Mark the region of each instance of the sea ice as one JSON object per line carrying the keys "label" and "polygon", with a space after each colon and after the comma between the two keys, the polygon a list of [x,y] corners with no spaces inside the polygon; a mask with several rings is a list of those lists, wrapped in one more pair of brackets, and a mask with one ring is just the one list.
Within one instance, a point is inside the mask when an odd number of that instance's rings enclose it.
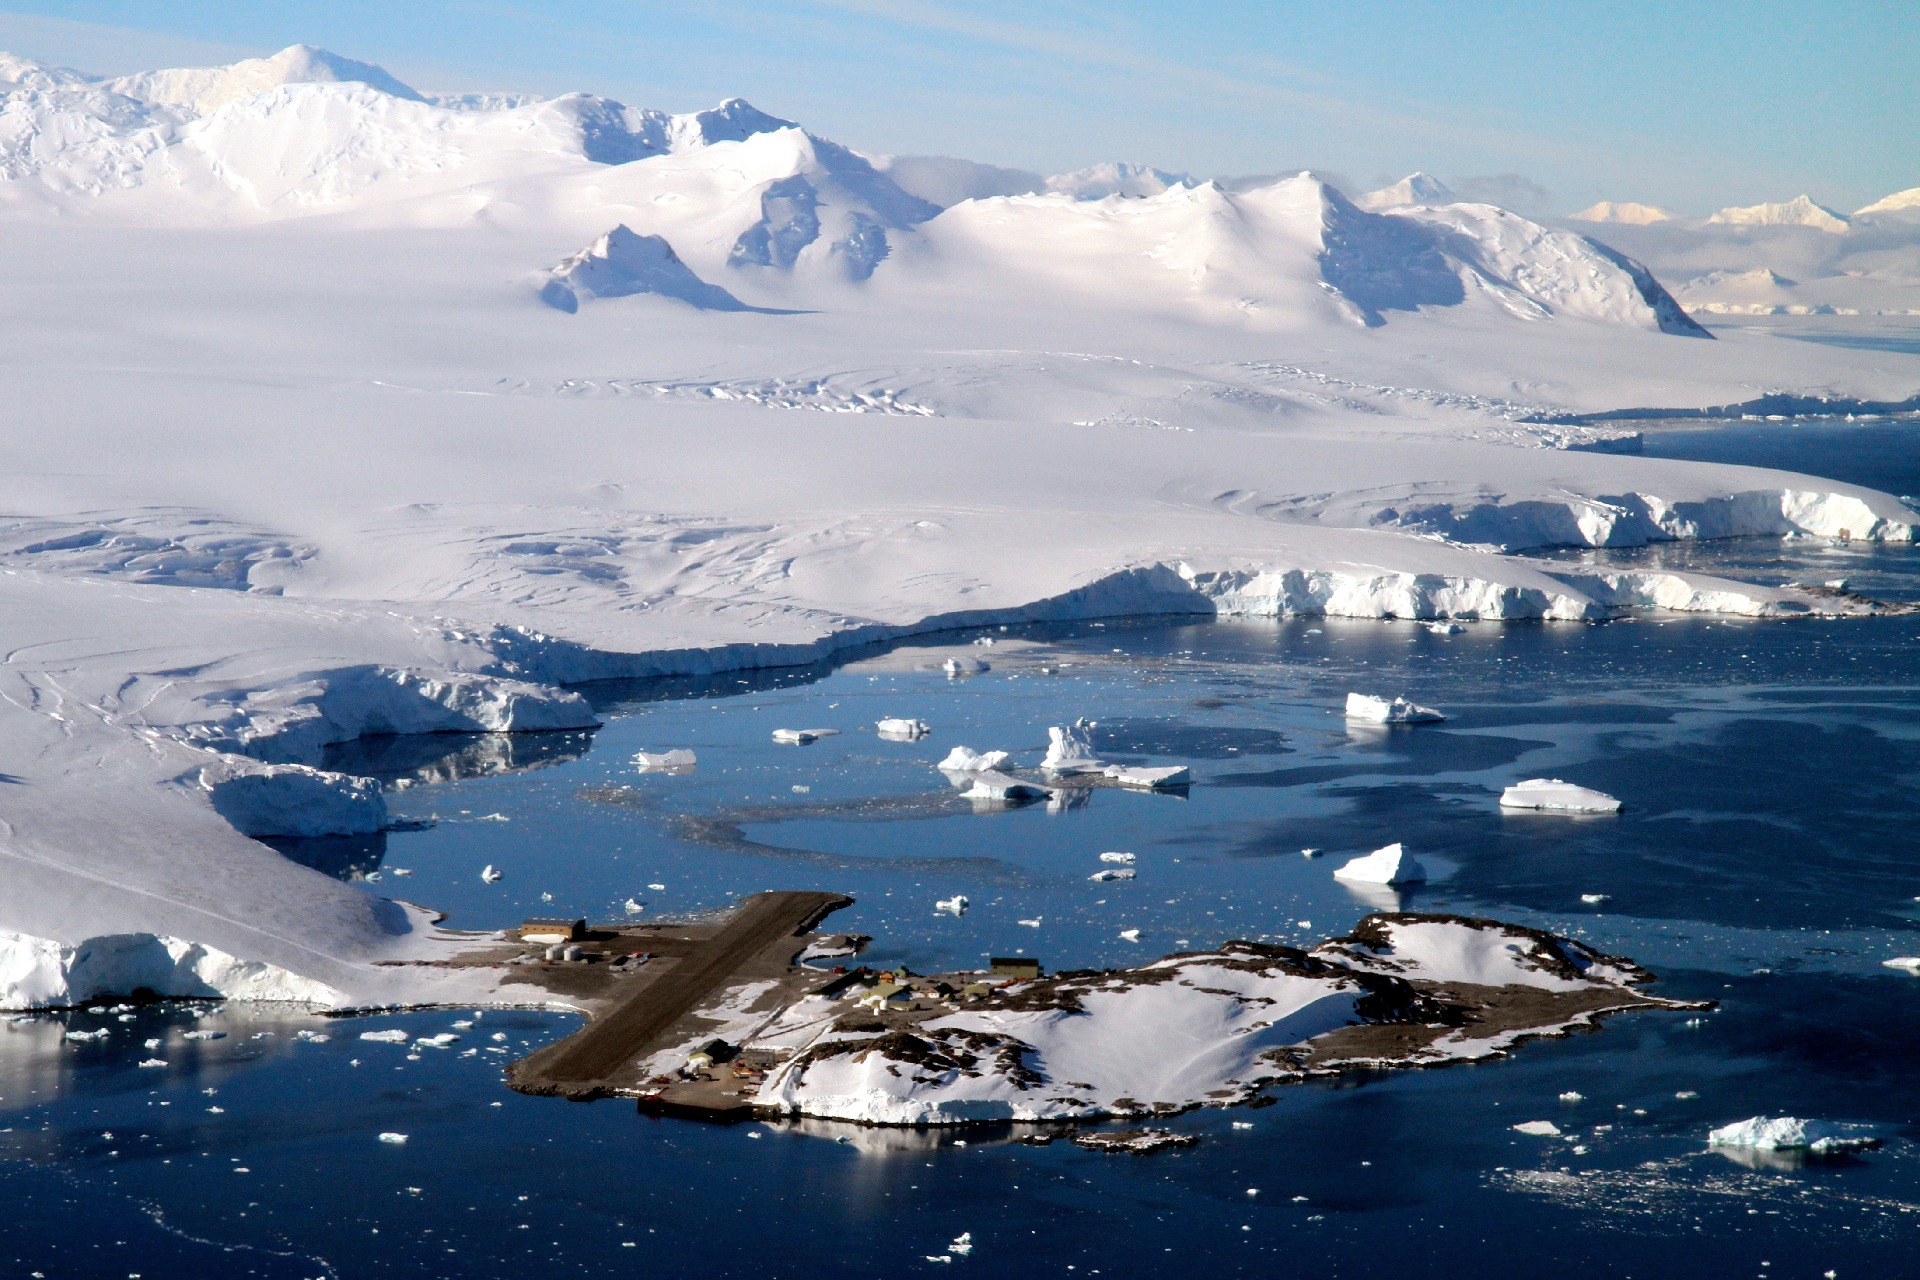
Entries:
{"label": "sea ice", "polygon": [[970,657],[948,657],[941,666],[949,677],[957,677],[981,674],[992,669],[986,662]]}
{"label": "sea ice", "polygon": [[1374,723],[1392,724],[1407,723],[1427,723],[1444,721],[1446,717],[1437,711],[1418,705],[1399,695],[1391,699],[1357,693],[1349,693],[1346,703],[1345,714],[1347,718]]}
{"label": "sea ice", "polygon": [[1118,937],[1123,940],[1131,942],[1138,942],[1140,937],[1141,930],[1137,928],[1130,928],[1119,932]]}
{"label": "sea ice", "polygon": [[785,744],[806,744],[811,743],[823,737],[837,735],[839,731],[835,729],[787,729],[783,728],[772,731],[773,742]]}
{"label": "sea ice", "polygon": [[1585,904],[1592,905],[1598,905],[1610,900],[1611,895],[1603,893],[1581,894],[1580,900]]}
{"label": "sea ice", "polygon": [[487,864],[479,875],[484,883],[491,884],[497,883],[504,878],[504,873],[495,868],[492,864]]}
{"label": "sea ice", "polygon": [[950,914],[956,917],[964,915],[969,905],[969,899],[964,895],[955,895],[954,897],[937,901],[935,905],[936,912]]}
{"label": "sea ice", "polygon": [[396,1132],[383,1132],[378,1135],[378,1140],[383,1143],[398,1145],[407,1143],[409,1139],[408,1134]]}
{"label": "sea ice", "polygon": [[1511,1126],[1515,1131],[1532,1136],[1560,1136],[1562,1132],[1554,1122],[1545,1120],[1537,1120],[1515,1124]]}
{"label": "sea ice", "polygon": [[976,752],[964,746],[956,746],[935,766],[941,770],[951,772],[977,772],[1001,769],[1010,759],[1010,753],[1003,751]]}
{"label": "sea ice", "polygon": [[1566,813],[1613,813],[1620,811],[1621,803],[1618,799],[1600,792],[1556,779],[1528,779],[1505,789],[1499,801],[1500,807]]}
{"label": "sea ice", "polygon": [[1920,956],[1900,956],[1881,961],[1883,966],[1902,969],[1920,974]]}
{"label": "sea ice", "polygon": [[1114,851],[1100,853],[1099,858],[1100,862],[1122,865],[1133,865],[1137,860],[1136,855],[1130,852]]}
{"label": "sea ice", "polygon": [[1110,882],[1131,880],[1136,878],[1137,872],[1131,868],[1111,868],[1095,872],[1088,877],[1089,881],[1096,882]]}
{"label": "sea ice", "polygon": [[1190,770],[1183,766],[1159,767],[1144,767],[1113,765],[1104,770],[1105,776],[1114,779],[1124,786],[1143,789],[1167,789],[1189,785],[1191,781]]}
{"label": "sea ice", "polygon": [[410,1035],[404,1030],[395,1028],[361,1033],[358,1039],[381,1043],[402,1044],[406,1043]]}
{"label": "sea ice", "polygon": [[688,749],[674,749],[657,753],[643,751],[637,752],[631,760],[641,772],[658,772],[679,773],[693,769],[697,762],[695,753]]}
{"label": "sea ice", "polygon": [[1054,790],[1041,784],[1028,782],[996,770],[987,769],[970,774],[971,784],[963,794],[967,799],[1001,801],[1020,801],[1047,798]]}
{"label": "sea ice", "polygon": [[876,724],[876,732],[882,737],[899,740],[914,740],[931,733],[931,727],[923,720],[908,718],[882,718]]}
{"label": "sea ice", "polygon": [[1426,629],[1432,634],[1441,635],[1463,634],[1467,628],[1451,622],[1434,622],[1426,625]]}
{"label": "sea ice", "polygon": [[1353,859],[1334,871],[1335,878],[1366,884],[1393,885],[1422,882],[1427,878],[1426,870],[1420,862],[1405,851],[1401,843],[1397,842]]}

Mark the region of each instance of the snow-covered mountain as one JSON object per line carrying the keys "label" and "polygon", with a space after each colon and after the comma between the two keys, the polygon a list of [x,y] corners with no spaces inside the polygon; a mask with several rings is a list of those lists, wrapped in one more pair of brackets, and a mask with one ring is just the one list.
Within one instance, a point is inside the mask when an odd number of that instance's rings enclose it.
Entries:
{"label": "snow-covered mountain", "polygon": [[1920,217],[1920,187],[1913,187],[1890,194],[1855,211],[1853,218],[1870,217],[1878,215],[1895,214],[1907,217]]}
{"label": "snow-covered mountain", "polygon": [[746,306],[724,289],[701,280],[677,255],[663,237],[638,235],[622,224],[554,267],[541,291],[541,299],[561,311],[576,312],[583,300],[650,294],[681,301],[703,310],[744,310]]}
{"label": "snow-covered mountain", "polygon": [[422,96],[377,66],[344,58],[313,46],[295,45],[267,58],[251,59],[220,67],[150,71],[103,81],[101,89],[147,103],[180,107],[196,116],[208,115],[231,102],[254,97],[284,85],[314,83],[362,83],[391,96],[420,101]]}
{"label": "snow-covered mountain", "polygon": [[1450,203],[1456,199],[1455,191],[1442,181],[1422,172],[1416,172],[1389,186],[1366,193],[1356,198],[1354,203],[1364,209],[1379,210],[1401,206]]}
{"label": "snow-covered mountain", "polygon": [[1850,227],[1846,216],[1813,201],[1809,196],[1802,194],[1789,201],[1720,209],[1706,220],[1710,223],[1744,226],[1787,227],[1807,227],[1832,234],[1844,234]]}
{"label": "snow-covered mountain", "polygon": [[1112,196],[1139,198],[1159,195],[1177,186],[1192,184],[1193,179],[1187,175],[1167,171],[1140,164],[1107,162],[1050,177],[1045,180],[1045,190],[1080,200],[1097,200]]}
{"label": "snow-covered mountain", "polygon": [[1657,206],[1642,203],[1605,201],[1603,200],[1569,216],[1570,220],[1598,223],[1613,223],[1631,225],[1651,225],[1675,220],[1678,215]]}

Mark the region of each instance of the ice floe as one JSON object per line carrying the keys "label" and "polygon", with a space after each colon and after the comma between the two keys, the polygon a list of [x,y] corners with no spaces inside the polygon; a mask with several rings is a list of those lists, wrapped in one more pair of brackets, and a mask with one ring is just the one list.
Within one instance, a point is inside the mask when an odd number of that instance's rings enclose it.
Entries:
{"label": "ice floe", "polygon": [[1750,1148],[1763,1151],[1805,1151],[1817,1155],[1878,1146],[1881,1141],[1858,1126],[1843,1126],[1820,1121],[1786,1117],[1756,1116],[1712,1130],[1707,1139],[1710,1146]]}
{"label": "ice floe", "polygon": [[780,728],[772,731],[772,738],[775,743],[801,745],[808,744],[824,737],[837,735],[840,730],[825,728],[803,729]]}
{"label": "ice floe", "polygon": [[1508,787],[1502,793],[1499,803],[1503,808],[1579,814],[1617,813],[1622,807],[1618,799],[1601,792],[1556,779],[1537,778],[1523,781]]}
{"label": "ice floe", "polygon": [[998,770],[1004,767],[1011,758],[1010,753],[1003,751],[977,752],[965,746],[956,746],[935,766],[942,771],[965,773]]}
{"label": "ice floe", "polygon": [[1399,696],[1390,699],[1358,693],[1349,693],[1345,705],[1346,718],[1373,723],[1390,724],[1427,723],[1444,721],[1446,717],[1439,712],[1419,705]]}
{"label": "ice floe", "polygon": [[683,773],[692,770],[697,764],[696,753],[689,749],[678,748],[658,753],[643,751],[637,752],[631,760],[641,772]]}
{"label": "ice floe", "polygon": [[876,732],[882,737],[898,740],[915,740],[930,733],[932,728],[923,720],[908,718],[890,718],[879,719],[876,724]]}

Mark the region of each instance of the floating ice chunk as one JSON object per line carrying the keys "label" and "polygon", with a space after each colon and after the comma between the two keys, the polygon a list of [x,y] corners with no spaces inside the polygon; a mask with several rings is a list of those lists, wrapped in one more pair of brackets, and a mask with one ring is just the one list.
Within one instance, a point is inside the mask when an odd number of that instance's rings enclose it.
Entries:
{"label": "floating ice chunk", "polygon": [[953,1256],[949,1254],[940,1254],[938,1255],[925,1255],[926,1261],[937,1263],[947,1263],[949,1264],[953,1262]]}
{"label": "floating ice chunk", "polygon": [[1576,1091],[1564,1091],[1559,1096],[1559,1102],[1571,1104],[1576,1104],[1584,1100],[1584,1095]]}
{"label": "floating ice chunk", "polygon": [[630,897],[623,904],[623,909],[626,914],[632,915],[641,914],[644,910],[644,905],[636,900]]}
{"label": "floating ice chunk", "polygon": [[1043,917],[1037,917],[1028,919],[1020,919],[1016,921],[1017,925],[1034,928],[1040,928],[1043,922]]}
{"label": "floating ice chunk", "polygon": [[969,905],[969,899],[964,895],[956,895],[951,898],[937,901],[935,905],[936,912],[950,914],[956,917],[964,915]]}
{"label": "floating ice chunk", "polygon": [[378,1140],[383,1143],[398,1145],[406,1144],[410,1138],[408,1134],[396,1132],[383,1132],[378,1135]]}
{"label": "floating ice chunk", "polygon": [[1303,848],[1300,852],[1304,858],[1312,859],[1321,856],[1322,851],[1316,848]]}
{"label": "floating ice chunk", "polygon": [[936,767],[947,772],[977,772],[1000,769],[1010,760],[1010,753],[1003,751],[976,752],[964,746],[956,746]]}
{"label": "floating ice chunk", "polygon": [[1586,904],[1591,905],[1597,905],[1610,900],[1611,895],[1603,893],[1581,894],[1581,901]]}
{"label": "floating ice chunk", "polygon": [[1789,1117],[1756,1117],[1711,1130],[1707,1140],[1710,1146],[1742,1147],[1760,1150],[1802,1150],[1820,1154],[1879,1145],[1879,1140],[1867,1134],[1848,1131],[1847,1127]]}
{"label": "floating ice chunk", "polygon": [[1131,942],[1138,942],[1141,930],[1137,928],[1131,928],[1126,930],[1120,931],[1118,935],[1120,939]]}
{"label": "floating ice chunk", "polygon": [[106,1039],[111,1032],[103,1028],[92,1031],[68,1031],[64,1033],[64,1038],[69,1041],[86,1042]]}
{"label": "floating ice chunk", "polygon": [[167,1061],[156,1058],[150,1058],[142,1060],[138,1063],[138,1067],[145,1069],[163,1069],[169,1066]]}
{"label": "floating ice chunk", "polygon": [[1251,1122],[1237,1121],[1233,1121],[1231,1127],[1236,1130],[1251,1130],[1256,1126]]}
{"label": "floating ice chunk", "polygon": [[295,1038],[303,1042],[314,1043],[324,1043],[329,1042],[331,1038],[330,1034],[314,1032],[310,1030],[303,1029],[295,1032]]}
{"label": "floating ice chunk", "polygon": [[1426,624],[1426,629],[1431,633],[1439,635],[1450,635],[1463,633],[1467,629],[1462,626],[1450,622],[1438,621]]}
{"label": "floating ice chunk", "polygon": [[1105,776],[1114,779],[1124,786],[1146,789],[1163,789],[1189,785],[1191,781],[1190,769],[1182,766],[1164,767],[1139,767],[1114,765],[1105,769]]}
{"label": "floating ice chunk", "polygon": [[1401,696],[1389,699],[1357,693],[1349,693],[1346,703],[1345,714],[1347,718],[1374,723],[1427,723],[1444,721],[1447,717],[1436,711],[1413,703]]}
{"label": "floating ice chunk", "polygon": [[[947,1249],[949,1253],[961,1256],[969,1255],[973,1248],[971,1232],[963,1232],[951,1242]],[[987,639],[987,643],[992,644],[991,639]]]}
{"label": "floating ice chunk", "polygon": [[150,1051],[158,1049],[162,1043],[160,1038],[157,1037],[144,1040],[144,1048]]}
{"label": "floating ice chunk", "polygon": [[689,749],[674,749],[659,753],[640,751],[633,756],[632,761],[641,772],[658,772],[679,773],[689,771],[695,767],[697,760],[695,753]]}
{"label": "floating ice chunk", "polygon": [[1108,882],[1132,880],[1138,875],[1133,868],[1109,868],[1094,873],[1087,878],[1093,882]]}
{"label": "floating ice chunk", "polygon": [[1063,774],[1102,771],[1106,766],[1095,757],[1091,737],[1095,722],[1079,717],[1069,726],[1053,726],[1048,729],[1050,745],[1041,767],[1050,772]]}
{"label": "floating ice chunk", "polygon": [[1532,1136],[1548,1137],[1561,1135],[1561,1130],[1554,1122],[1545,1120],[1535,1120],[1516,1124],[1511,1126],[1515,1131]]}
{"label": "floating ice chunk", "polygon": [[970,657],[948,657],[941,666],[949,677],[957,677],[980,674],[990,670],[990,666],[986,662]]}
{"label": "floating ice chunk", "polygon": [[461,1037],[452,1033],[439,1033],[434,1035],[417,1037],[413,1043],[417,1046],[422,1046],[438,1048],[446,1048],[457,1042]]}
{"label": "floating ice chunk", "polygon": [[667,885],[658,883],[651,883],[647,885],[647,890],[655,892],[662,892],[666,890]]}
{"label": "floating ice chunk", "polygon": [[996,770],[986,770],[972,775],[972,784],[964,794],[968,799],[1004,801],[1030,800],[1044,798],[1052,794],[1052,789],[1040,784],[1026,782]]}
{"label": "floating ice chunk", "polygon": [[1920,956],[1899,956],[1882,961],[1883,966],[1902,969],[1920,974]]}
{"label": "floating ice chunk", "polygon": [[1699,1097],[1698,1092],[1693,1090],[1682,1090],[1675,1092],[1674,1097],[1678,1100],[1689,1100]]}
{"label": "floating ice chunk", "polygon": [[904,718],[881,718],[876,725],[876,731],[881,737],[899,740],[914,740],[931,733],[931,727],[924,720]]}
{"label": "floating ice chunk", "polygon": [[383,1043],[400,1044],[405,1044],[410,1037],[407,1032],[398,1028],[361,1033],[359,1038],[364,1041]]}
{"label": "floating ice chunk", "polygon": [[481,878],[484,883],[491,884],[497,883],[504,878],[504,873],[495,868],[492,864],[486,864],[481,873]]}
{"label": "floating ice chunk", "polygon": [[211,1030],[196,1030],[183,1033],[183,1038],[189,1040],[211,1040],[226,1038],[227,1033],[223,1031]]}
{"label": "floating ice chunk", "polygon": [[1133,865],[1136,861],[1136,855],[1130,852],[1110,851],[1099,854],[1100,862],[1122,865]]}
{"label": "floating ice chunk", "polygon": [[1570,813],[1614,813],[1620,810],[1621,802],[1612,796],[1556,779],[1529,779],[1506,788],[1500,799],[1500,807]]}
{"label": "floating ice chunk", "polygon": [[814,729],[783,729],[775,729],[772,733],[772,740],[777,743],[802,745],[810,743],[822,737],[837,735],[839,731],[835,729],[818,728]]}
{"label": "floating ice chunk", "polygon": [[1354,858],[1334,872],[1336,878],[1367,884],[1394,885],[1426,881],[1427,875],[1424,865],[1405,851],[1401,843],[1397,842],[1368,854]]}

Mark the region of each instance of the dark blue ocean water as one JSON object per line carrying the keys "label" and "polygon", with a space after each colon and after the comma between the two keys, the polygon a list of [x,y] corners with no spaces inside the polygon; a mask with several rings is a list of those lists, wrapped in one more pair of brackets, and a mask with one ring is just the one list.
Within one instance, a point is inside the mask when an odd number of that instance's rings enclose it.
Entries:
{"label": "dark blue ocean water", "polygon": [[[1552,1268],[1605,1277],[1906,1275],[1920,1205],[1920,980],[1880,963],[1920,948],[1920,619],[1773,622],[1701,618],[1473,627],[1448,637],[1405,622],[1151,623],[989,633],[867,656],[841,667],[590,690],[608,719],[595,735],[360,743],[337,763],[409,781],[392,805],[418,827],[359,844],[290,851],[483,929],[537,913],[644,919],[719,909],[760,888],[836,888],[858,899],[831,926],[875,935],[871,958],[930,971],[1022,949],[1057,968],[1121,964],[1242,936],[1303,942],[1341,932],[1377,905],[1458,911],[1556,927],[1655,968],[1663,994],[1720,1002],[1714,1013],[1641,1013],[1480,1066],[1365,1076],[1277,1091],[1273,1106],[1177,1118],[1201,1143],[1141,1158],[1009,1143],[993,1132],[934,1135],[819,1124],[715,1126],[638,1117],[631,1105],[524,1098],[502,1087],[501,1063],[577,1025],[562,1013],[443,1011],[338,1021],[248,1007],[85,1012],[0,1024],[0,1276],[494,1277],[577,1273],[784,1276],[1294,1274],[1476,1277]],[[1083,714],[1108,758],[1191,765],[1196,783],[1185,797],[1097,792],[1083,808],[974,813],[929,765],[958,742],[1037,763],[1048,726]],[[1874,1124],[1885,1148],[1803,1168],[1748,1168],[1704,1147],[1707,1129],[1760,1113]],[[1920,581],[1920,552],[1765,541],[1689,550],[1696,566],[1861,580],[1892,596]],[[1602,788],[1627,802],[1618,818],[1503,815],[1494,802],[1505,783],[1544,774]],[[1417,893],[1369,902],[1331,879],[1344,856],[1403,840],[1437,872]],[[1385,730],[1348,726],[1337,708],[1349,689],[1408,694],[1450,714],[1442,726]],[[443,1030],[471,1018],[454,1048],[417,1050],[359,1040],[367,1029]],[[639,775],[632,753],[686,746],[700,757],[686,776]],[[869,728],[882,715],[923,717],[936,732],[918,744],[880,741]],[[1136,853],[1136,881],[1088,882],[1108,849]],[[772,744],[774,727],[841,728],[806,748]],[[990,672],[951,680],[938,663],[952,652],[985,659]],[[962,1230],[977,1244],[971,1256],[929,1263]],[[165,1038],[166,1069],[139,1068],[148,1036]],[[1551,1118],[1568,1137],[1530,1138],[1512,1124]],[[973,904],[958,920],[932,908],[957,891]],[[100,1044],[60,1039],[94,1025],[115,1031]]]}

